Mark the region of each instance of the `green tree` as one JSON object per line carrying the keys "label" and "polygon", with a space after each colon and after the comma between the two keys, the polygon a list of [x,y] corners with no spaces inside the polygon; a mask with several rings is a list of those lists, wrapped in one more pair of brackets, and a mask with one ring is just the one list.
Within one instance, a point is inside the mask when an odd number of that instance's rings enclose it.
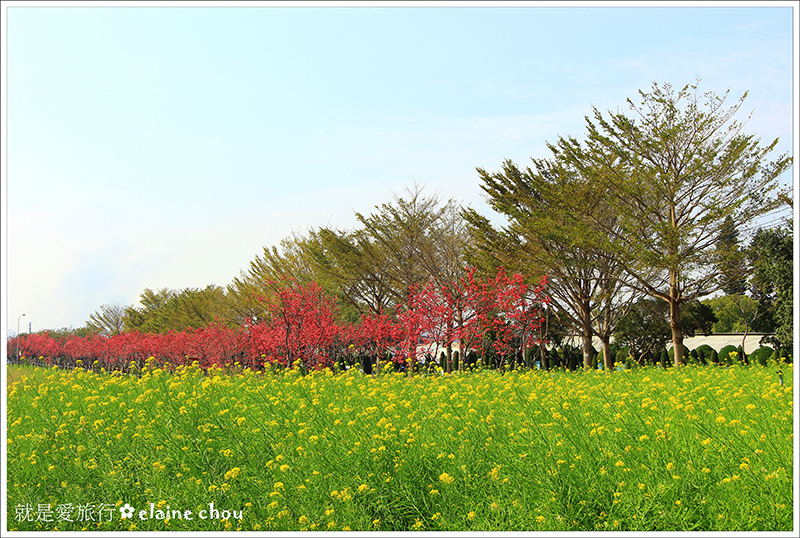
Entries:
{"label": "green tree", "polygon": [[716,248],[718,259],[718,269],[720,273],[720,282],[722,291],[729,295],[741,295],[747,290],[747,265],[744,253],[739,247],[738,231],[735,226],[733,216],[727,215],[719,232]]}
{"label": "green tree", "polygon": [[166,288],[155,290],[147,288],[140,295],[140,307],[130,306],[126,308],[124,319],[125,329],[151,333],[163,332],[167,330],[166,323],[167,317],[166,313],[168,301],[174,297],[177,293],[177,291]]}
{"label": "green tree", "polygon": [[266,302],[258,299],[271,299],[289,278],[301,284],[307,284],[316,277],[306,254],[306,246],[307,238],[296,233],[281,240],[278,246],[265,246],[261,255],[256,256],[250,263],[247,271],[242,270],[227,287],[227,291],[232,318],[240,325],[249,320],[268,320],[270,313],[265,306]]}
{"label": "green tree", "polygon": [[744,294],[738,295],[725,295],[704,300],[703,303],[712,309],[718,320],[713,327],[713,333],[743,333],[751,330],[755,332],[774,332],[774,325],[767,309],[761,307],[756,299]]}
{"label": "green tree", "polygon": [[[603,203],[623,218],[612,227],[592,212],[581,212],[586,227],[594,230],[593,240],[615,255],[641,291],[668,304],[676,366],[682,362],[683,350],[681,308],[685,303],[713,293],[724,286],[716,244],[729,216],[744,228],[782,204],[778,179],[791,165],[791,158],[785,154],[772,161],[768,160],[779,140],[763,146],[756,136],[742,133],[743,124],[734,119],[747,94],[730,108],[724,108],[727,93],[720,97],[711,92],[700,95],[696,84],[686,86],[676,93],[670,84],[653,85],[650,92],[640,91],[641,102],[628,101],[632,116],[609,111],[607,116],[595,108],[592,119],[587,118],[587,138],[584,144],[572,138],[561,138],[552,148],[558,157],[573,165],[585,180],[603,187]],[[581,211],[578,205],[570,204],[563,211]]]}
{"label": "green tree", "polygon": [[695,300],[689,302],[684,305],[684,310],[682,317],[682,330],[684,335],[688,337],[694,337],[698,332],[706,336],[710,335],[713,331],[714,324],[719,321],[716,315],[711,307],[699,301]]}
{"label": "green tree", "polygon": [[658,353],[666,349],[665,344],[669,341],[671,333],[668,317],[668,306],[665,302],[650,298],[646,298],[637,302],[618,320],[614,331],[615,343],[620,346],[630,348],[632,356],[637,359],[649,359],[654,362]]}
{"label": "green tree", "polygon": [[220,323],[231,326],[236,325],[234,321],[230,319],[225,288],[212,284],[202,289],[196,288],[185,288],[178,293],[169,301],[167,311],[170,317],[168,326],[174,330],[180,330],[204,327],[214,323]]}
{"label": "green tree", "polygon": [[[632,354],[636,360],[647,358],[654,362],[660,351],[665,350],[665,345],[671,338],[671,329],[669,319],[669,308],[666,302],[653,298],[646,298],[638,301],[620,317],[615,327],[614,334],[616,343],[621,346],[630,348]],[[718,320],[709,306],[698,301],[691,301],[685,305],[682,321],[682,331],[687,337],[691,337],[698,333],[709,335],[713,329],[713,324]]]}
{"label": "green tree", "polygon": [[341,301],[351,310],[359,314],[389,312],[393,310],[395,294],[391,291],[389,280],[382,269],[380,248],[375,239],[361,229],[353,231],[342,231],[329,228],[320,228],[311,232],[306,251],[316,274],[325,282],[338,289]]}
{"label": "green tree", "polygon": [[793,238],[790,220],[789,226],[770,229],[759,229],[754,236],[748,249],[753,270],[750,283],[753,296],[758,302],[761,308],[768,310],[775,325],[775,336],[766,338],[762,341],[780,347],[791,348],[793,343]]}
{"label": "green tree", "polygon": [[455,201],[450,200],[443,205],[437,196],[424,196],[422,186],[416,184],[406,189],[406,197],[395,195],[393,203],[382,204],[376,207],[376,212],[366,215],[356,212],[356,217],[362,225],[364,232],[371,239],[372,247],[364,251],[369,263],[381,268],[387,291],[391,296],[395,304],[406,304],[411,286],[425,283],[432,275],[432,267],[436,241],[439,236],[436,232],[438,226],[448,213],[448,207],[456,206]]}
{"label": "green tree", "polygon": [[[615,317],[634,295],[625,292],[623,267],[602,248],[586,240],[585,226],[575,214],[591,214],[613,227],[618,219],[601,201],[593,185],[585,182],[578,172],[565,161],[533,159],[534,168],[521,169],[511,161],[505,161],[501,172],[491,173],[477,169],[491,208],[507,218],[508,225],[498,230],[472,210],[463,212],[476,244],[504,251],[494,254],[494,259],[510,261],[514,269],[535,278],[545,272],[549,275],[547,292],[551,299],[550,304],[583,340],[583,367],[591,367],[594,354],[592,339],[595,334],[602,339],[607,369],[611,367],[610,339]],[[569,203],[577,209],[573,213],[563,210]]]}
{"label": "green tree", "polygon": [[222,323],[231,326],[237,324],[229,317],[229,306],[224,288],[212,284],[203,289],[189,288],[178,291],[165,288],[158,290],[145,289],[140,296],[140,307],[126,307],[124,318],[126,330],[135,330],[148,333],[160,333],[172,330],[179,331],[207,326],[213,323]]}
{"label": "green tree", "polygon": [[110,336],[121,333],[125,328],[125,315],[127,307],[118,303],[103,304],[99,310],[90,315],[90,319],[86,324],[87,329],[95,334],[100,334]]}

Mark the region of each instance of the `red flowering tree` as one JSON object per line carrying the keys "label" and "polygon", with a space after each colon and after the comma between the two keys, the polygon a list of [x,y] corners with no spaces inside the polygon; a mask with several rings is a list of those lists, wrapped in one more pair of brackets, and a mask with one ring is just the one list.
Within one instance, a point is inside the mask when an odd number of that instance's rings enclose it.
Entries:
{"label": "red flowering tree", "polygon": [[541,342],[539,330],[543,322],[545,313],[542,306],[550,301],[544,292],[547,282],[547,275],[543,276],[535,287],[525,284],[522,275],[516,273],[510,276],[506,275],[501,268],[495,280],[496,303],[498,314],[494,319],[497,337],[494,343],[509,351],[513,349],[513,342],[517,343],[520,356],[524,358],[526,349]]}
{"label": "red flowering tree", "polygon": [[545,292],[547,277],[543,277],[535,287],[526,284],[521,274],[507,275],[501,266],[494,277],[476,278],[474,268],[468,270],[460,283],[461,295],[456,310],[459,322],[456,329],[461,349],[466,350],[480,344],[483,361],[487,350],[484,344],[489,343],[502,362],[510,355],[519,352],[524,358],[526,349],[540,342],[538,334],[544,315],[543,305],[550,301]]}
{"label": "red flowering tree", "polygon": [[[230,328],[220,323],[210,325],[181,333],[176,333],[162,336],[173,339],[173,349],[183,347],[188,364],[196,360],[201,367],[206,368],[213,366],[219,367],[235,365],[246,366],[254,366],[248,359],[248,353],[249,341],[247,333],[242,330]],[[180,340],[185,340],[177,345]]]}
{"label": "red flowering tree", "polygon": [[63,354],[62,344],[59,339],[51,337],[49,333],[32,333],[22,336],[18,336],[8,340],[7,351],[9,357],[19,357],[34,361],[40,361],[46,364],[51,364]]}
{"label": "red flowering tree", "polygon": [[345,328],[343,334],[343,339],[349,343],[350,352],[359,357],[365,357],[370,361],[370,365],[374,362],[379,366],[380,358],[402,341],[403,332],[399,324],[385,313],[381,312],[380,314],[364,314],[358,324],[351,325]]}
{"label": "red flowering tree", "polygon": [[[409,306],[415,313],[419,328],[418,334],[411,336],[417,336],[417,344],[423,345],[423,352],[433,355],[429,358],[436,360],[440,347],[450,348],[456,337],[456,332],[454,326],[455,317],[454,304],[452,297],[443,286],[437,285],[435,281],[431,279],[424,285],[413,291],[409,298]],[[448,366],[447,371],[451,371]]]}
{"label": "red flowering tree", "polygon": [[417,360],[417,346],[423,346],[425,351],[438,354],[440,347],[448,349],[446,369],[450,373],[452,365],[449,361],[451,346],[457,342],[461,355],[459,367],[463,368],[468,350],[479,343],[484,353],[483,341],[490,341],[493,349],[501,358],[518,353],[524,356],[526,349],[539,342],[537,334],[543,319],[543,305],[550,300],[544,293],[547,280],[544,276],[536,287],[526,284],[521,274],[508,275],[501,267],[493,278],[476,278],[475,268],[468,268],[458,281],[439,284],[431,280],[424,285],[411,288],[406,309],[398,315],[398,323],[402,331],[402,342],[399,348],[399,355],[405,360]]}
{"label": "red flowering tree", "polygon": [[273,296],[259,298],[267,307],[270,320],[266,323],[258,323],[251,328],[252,348],[256,356],[263,355],[267,361],[290,366],[296,361],[304,368],[322,368],[332,365],[341,330],[337,322],[335,301],[326,295],[318,284],[313,281],[305,285],[289,279],[285,286],[278,289]]}

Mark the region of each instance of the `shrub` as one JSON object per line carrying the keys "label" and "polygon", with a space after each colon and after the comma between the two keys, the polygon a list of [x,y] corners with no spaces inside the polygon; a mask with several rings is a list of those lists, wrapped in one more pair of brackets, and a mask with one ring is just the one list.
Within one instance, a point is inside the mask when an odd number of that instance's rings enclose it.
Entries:
{"label": "shrub", "polygon": [[699,358],[701,364],[706,365],[712,361],[712,357],[716,352],[709,344],[704,344],[695,349]]}
{"label": "shrub", "polygon": [[624,347],[617,350],[615,360],[615,365],[619,365],[626,364],[628,360],[629,354],[629,347]]}
{"label": "shrub", "polygon": [[[731,345],[727,345],[722,348],[719,352],[719,362],[723,364],[732,364],[736,362],[740,359],[740,353],[739,349],[735,346]],[[736,354],[733,357],[732,354]]]}
{"label": "shrub", "polygon": [[787,362],[791,362],[791,350],[784,348],[779,348],[774,351],[772,358],[775,362],[779,362],[783,360]]}
{"label": "shrub", "polygon": [[749,359],[751,363],[756,363],[761,365],[766,366],[769,360],[772,356],[775,351],[769,346],[762,346],[749,355]]}

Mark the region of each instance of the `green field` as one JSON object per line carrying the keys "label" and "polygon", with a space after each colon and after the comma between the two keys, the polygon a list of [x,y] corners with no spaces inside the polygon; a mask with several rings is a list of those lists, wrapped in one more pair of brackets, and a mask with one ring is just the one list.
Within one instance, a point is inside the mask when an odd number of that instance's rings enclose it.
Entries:
{"label": "green field", "polygon": [[774,367],[718,367],[648,368],[617,372],[481,372],[427,377],[390,374],[379,376],[249,372],[230,375],[189,368],[145,371],[142,376],[8,367],[8,528],[16,530],[459,530],[463,531],[528,530],[622,530],[791,531],[793,518],[793,366],[783,365],[783,387]]}

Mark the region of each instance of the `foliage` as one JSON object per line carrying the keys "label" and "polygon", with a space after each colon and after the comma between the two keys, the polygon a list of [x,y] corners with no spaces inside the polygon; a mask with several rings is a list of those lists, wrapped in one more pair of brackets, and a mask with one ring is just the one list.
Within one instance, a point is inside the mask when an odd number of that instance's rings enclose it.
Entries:
{"label": "foliage", "polygon": [[794,341],[793,312],[793,239],[791,226],[765,230],[760,228],[754,236],[749,247],[749,255],[754,270],[750,280],[753,296],[758,302],[760,308],[769,312],[768,316],[775,322],[775,337],[765,339],[765,343],[769,343],[779,347],[791,347]]}
{"label": "foliage", "polygon": [[773,348],[766,346],[761,346],[747,357],[752,364],[758,364],[766,367],[774,352]]}
{"label": "foliage", "polygon": [[666,348],[665,344],[670,339],[670,329],[668,319],[668,307],[665,302],[652,299],[643,299],[638,302],[623,316],[618,320],[614,334],[616,342],[623,346],[628,346],[640,356],[652,355]]}
{"label": "foliage", "polygon": [[322,368],[331,366],[332,361],[336,354],[333,350],[338,341],[341,330],[337,323],[335,304],[316,282],[302,284],[290,280],[275,284],[279,287],[273,296],[259,298],[266,302],[269,322],[254,325],[250,330],[255,355],[264,357],[266,361],[290,366],[297,360],[302,368]]}
{"label": "foliage", "polygon": [[705,365],[714,362],[718,362],[718,357],[715,350],[710,346],[707,343],[696,348],[690,352],[690,356],[696,357],[696,361],[700,364]]}
{"label": "foliage", "polygon": [[717,263],[720,274],[721,289],[726,295],[742,295],[746,290],[747,267],[744,252],[739,249],[739,234],[732,216],[727,215],[719,232],[716,248],[718,259]]}
{"label": "foliage", "polygon": [[392,295],[387,287],[386,279],[380,263],[376,263],[378,247],[373,239],[362,230],[351,232],[344,232],[326,228],[321,228],[311,232],[305,247],[305,251],[309,258],[317,278],[332,283],[328,288],[336,291],[340,299],[342,308],[350,308],[355,313],[354,320],[361,314],[368,312],[375,314],[390,310],[394,307]]}
{"label": "foliage", "polygon": [[437,196],[423,196],[423,187],[416,185],[407,190],[405,196],[395,196],[392,203],[379,205],[374,213],[367,215],[356,212],[355,216],[363,227],[363,233],[367,239],[361,241],[361,256],[374,268],[379,268],[383,289],[391,298],[395,307],[406,305],[410,288],[423,285],[432,278],[440,284],[457,281],[463,274],[464,264],[462,252],[466,238],[457,204],[453,199],[442,204]]}
{"label": "foliage", "polygon": [[[230,299],[224,288],[212,284],[203,289],[191,288],[176,290],[165,288],[157,290],[145,289],[140,296],[140,307],[128,306],[122,318],[126,331],[136,331],[150,333],[160,333],[205,327],[214,324],[237,325],[235,318],[228,308]],[[106,317],[110,314],[103,311]]]}
{"label": "foliage", "polygon": [[[519,274],[508,275],[501,269],[493,279],[474,279],[475,269],[466,269],[459,285],[461,292],[457,295],[446,285],[439,285],[432,279],[423,286],[413,286],[408,294],[408,306],[396,316],[385,314],[364,314],[357,323],[345,323],[338,315],[336,301],[314,281],[304,283],[289,279],[266,283],[263,294],[253,297],[262,304],[263,318],[249,321],[240,328],[214,323],[182,331],[153,332],[128,331],[107,336],[103,335],[52,337],[46,334],[32,334],[9,339],[7,345],[9,357],[23,357],[43,364],[73,367],[79,364],[90,365],[95,369],[124,370],[140,368],[151,357],[157,365],[174,367],[198,361],[201,367],[243,365],[260,369],[266,365],[297,366],[304,370],[327,368],[346,356],[351,363],[356,355],[368,355],[373,360],[389,354],[401,365],[417,364],[418,344],[451,346],[456,341],[463,343],[462,352],[477,344],[482,346],[485,333],[492,330],[494,348],[501,355],[521,353],[540,341],[539,328],[547,298],[544,292],[545,278],[536,287],[527,286]],[[143,319],[153,320],[186,294],[147,291],[143,296],[143,304],[156,315]]]}
{"label": "foliage", "polygon": [[654,85],[650,92],[640,91],[641,102],[628,101],[633,117],[617,112],[602,113],[594,108],[594,120],[587,119],[588,137],[583,144],[572,138],[561,138],[552,148],[557,159],[574,168],[594,191],[602,193],[601,202],[618,218],[612,225],[592,212],[582,211],[580,200],[565,209],[580,213],[593,241],[614,254],[640,290],[669,304],[672,336],[678,362],[682,355],[681,308],[684,304],[715,292],[728,284],[720,264],[722,257],[716,247],[720,233],[730,232],[728,216],[733,217],[737,227],[744,227],[779,207],[782,202],[777,180],[791,165],[791,158],[784,154],[772,162],[767,159],[779,141],[762,146],[758,137],[742,133],[743,124],[733,119],[743,103],[746,94],[732,107],[724,109],[727,93],[721,96],[708,92],[700,96],[697,85],[688,85],[676,93],[670,84]]}
{"label": "foliage", "polygon": [[90,315],[90,319],[86,324],[87,329],[95,333],[109,336],[117,334],[123,331],[125,327],[125,317],[126,307],[118,303],[106,304],[101,306],[100,310]]}
{"label": "foliage", "polygon": [[230,299],[231,309],[239,326],[247,325],[255,320],[265,320],[269,315],[264,298],[266,294],[277,292],[275,285],[286,279],[292,279],[301,283],[307,283],[316,278],[305,254],[307,238],[295,233],[291,236],[283,239],[278,246],[264,247],[263,252],[252,260],[247,271],[242,271],[227,287],[227,295]]}
{"label": "foliage", "polygon": [[719,321],[711,307],[697,300],[689,302],[685,305],[685,309],[682,315],[682,331],[685,336],[692,337],[697,333],[701,333],[706,336],[710,335],[713,331],[714,324]]}
{"label": "foliage", "polygon": [[365,355],[376,361],[382,356],[386,356],[388,351],[395,348],[403,339],[403,333],[399,324],[385,313],[378,314],[364,314],[359,323],[351,325],[345,327],[344,339],[350,343],[348,347],[349,352],[361,356]]}
{"label": "foliage", "polygon": [[704,300],[703,303],[713,310],[714,314],[719,320],[713,324],[713,333],[742,333],[746,330],[754,332],[772,332],[774,327],[770,317],[763,314],[767,311],[761,307],[756,300],[746,295],[726,295]]}
{"label": "foliage", "polygon": [[726,345],[719,351],[718,355],[720,363],[725,364],[732,364],[737,362],[743,359],[741,348],[733,345]]}
{"label": "foliage", "polygon": [[75,336],[56,338],[44,333],[36,333],[9,339],[7,346],[10,357],[15,357],[18,348],[21,361],[72,368],[82,365],[97,370],[137,371],[150,357],[161,367],[185,365],[196,361],[203,367],[230,365],[240,362],[250,365],[249,336],[243,331],[213,324],[206,327],[177,332],[153,333],[126,332],[106,337],[101,335]]}
{"label": "foliage", "polygon": [[[498,230],[472,209],[463,212],[475,244],[495,249],[495,259],[515,260],[511,266],[529,276],[547,273],[549,280],[548,290],[553,308],[561,314],[561,320],[583,339],[584,367],[590,367],[592,359],[592,337],[598,334],[607,349],[615,319],[636,296],[625,290],[625,276],[620,265],[602,246],[587,240],[585,225],[577,215],[590,214],[614,228],[617,217],[607,207],[597,193],[587,187],[579,172],[557,160],[533,159],[534,168],[521,169],[511,161],[505,161],[501,172],[489,173],[479,167],[478,172],[491,208],[508,219],[508,225]],[[571,206],[575,207],[570,212],[563,209]],[[480,261],[487,263],[486,255]]]}
{"label": "foliage", "polygon": [[[633,305],[617,322],[614,335],[617,342],[621,345],[630,347],[635,359],[642,357],[652,360],[657,359],[655,355],[666,348],[666,343],[670,340],[671,332],[669,321],[669,308],[666,302],[655,299],[642,299]],[[711,308],[704,304],[695,301],[688,304],[682,317],[682,332],[691,337],[697,332],[701,332],[706,335],[710,334],[714,323],[716,319]],[[683,351],[688,355],[687,350]]]}

